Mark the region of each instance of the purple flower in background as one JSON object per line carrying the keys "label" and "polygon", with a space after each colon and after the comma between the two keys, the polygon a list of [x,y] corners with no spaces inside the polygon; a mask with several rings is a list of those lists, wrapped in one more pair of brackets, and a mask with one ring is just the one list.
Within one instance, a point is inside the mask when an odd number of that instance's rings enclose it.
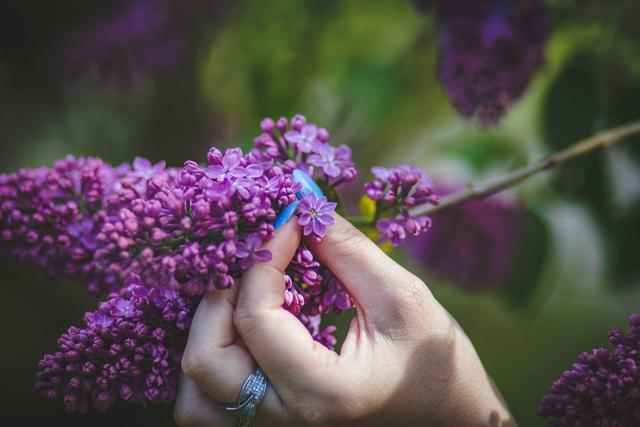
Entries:
{"label": "purple flower in background", "polygon": [[272,253],[268,250],[262,249],[262,240],[257,234],[250,234],[245,240],[245,242],[239,242],[236,246],[236,256],[241,259],[240,266],[244,271],[250,268],[254,265],[256,260],[262,262],[266,262],[272,260]]}
{"label": "purple flower in background", "polygon": [[65,70],[75,78],[99,82],[114,82],[133,83],[144,79],[147,75],[165,71],[174,66],[182,54],[185,40],[181,34],[172,32],[170,28],[172,24],[171,2],[164,0],[134,0],[130,2],[119,3],[115,9],[70,33],[60,46],[60,61]]}
{"label": "purple flower in background", "polygon": [[56,55],[58,64],[64,73],[72,80],[103,84],[119,84],[128,86],[168,72],[188,58],[202,28],[211,28],[213,19],[220,14],[219,4],[205,0],[186,0],[182,1],[162,0],[130,0],[126,1],[105,2],[96,8],[96,15],[81,23],[57,43]]}
{"label": "purple flower in background", "polygon": [[286,140],[295,145],[298,150],[302,153],[310,153],[317,142],[318,134],[318,129],[316,125],[312,124],[305,124],[300,131],[293,130],[286,132],[284,136]]}
{"label": "purple flower in background", "polygon": [[431,218],[433,225],[430,232],[413,239],[408,250],[408,256],[416,263],[422,266],[430,274],[441,279],[451,281],[464,290],[473,291],[491,290],[502,283],[509,275],[514,262],[514,255],[523,222],[523,214],[517,204],[494,196],[485,200],[468,202],[462,205],[452,208],[441,214],[436,213]]}
{"label": "purple flower in background", "polygon": [[308,163],[314,166],[320,167],[327,176],[334,178],[340,176],[341,170],[339,166],[338,160],[336,157],[336,149],[328,144],[326,145],[322,145],[317,148],[314,154],[310,155],[308,159]]}
{"label": "purple flower in background", "polygon": [[640,425],[640,315],[634,313],[629,319],[630,326],[627,333],[615,326],[609,336],[613,349],[599,348],[581,354],[577,362],[572,365],[571,369],[564,372],[558,380],[554,381],[548,393],[542,400],[537,413],[547,419],[547,425],[553,427],[596,426],[607,426],[630,427]]}
{"label": "purple flower in background", "polygon": [[483,125],[497,122],[509,106],[522,95],[534,74],[544,64],[544,49],[550,30],[550,20],[547,8],[543,0],[489,0],[480,2],[469,0],[434,0],[439,36],[439,58],[438,75],[454,106],[464,117],[476,117]]}
{"label": "purple flower in background", "polygon": [[301,200],[298,209],[299,217],[298,224],[303,227],[303,234],[306,236],[312,236],[318,238],[324,237],[326,233],[326,228],[334,223],[334,219],[330,214],[336,210],[337,203],[333,202],[328,202],[326,197],[318,198],[315,193],[310,193]]}

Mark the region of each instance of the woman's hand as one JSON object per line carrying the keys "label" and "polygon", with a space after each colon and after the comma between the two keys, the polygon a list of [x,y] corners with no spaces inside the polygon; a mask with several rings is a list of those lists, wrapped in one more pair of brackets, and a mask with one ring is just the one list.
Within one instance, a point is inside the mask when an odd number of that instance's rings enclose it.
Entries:
{"label": "woman's hand", "polygon": [[280,229],[266,246],[274,254],[271,262],[257,264],[244,274],[240,286],[226,291],[218,291],[203,298],[195,316],[182,362],[183,374],[175,411],[176,420],[180,426],[235,426],[236,418],[224,412],[219,402],[235,402],[242,384],[256,364],[262,368],[269,380],[267,392],[252,422],[252,426],[426,425],[433,426],[514,426],[507,408],[484,369],[470,341],[455,321],[433,297],[424,283],[392,260],[364,235],[345,220],[336,215],[336,223],[320,243],[307,242],[310,249],[339,278],[355,299],[357,310],[339,355],[312,340],[304,326],[291,314],[282,308],[284,291],[283,274],[301,239],[299,228],[293,220]]}

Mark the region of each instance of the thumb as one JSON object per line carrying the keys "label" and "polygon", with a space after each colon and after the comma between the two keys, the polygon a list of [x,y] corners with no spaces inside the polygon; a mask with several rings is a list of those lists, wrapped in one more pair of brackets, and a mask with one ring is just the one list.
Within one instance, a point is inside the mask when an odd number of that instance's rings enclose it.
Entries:
{"label": "thumb", "polygon": [[314,371],[319,366],[337,355],[313,340],[306,328],[295,316],[283,308],[285,284],[284,279],[284,272],[300,243],[301,233],[294,219],[276,231],[273,238],[263,246],[272,252],[272,261],[257,263],[243,274],[234,317],[234,323],[239,334],[260,367],[266,372],[269,379],[277,385],[279,381],[294,380]]}

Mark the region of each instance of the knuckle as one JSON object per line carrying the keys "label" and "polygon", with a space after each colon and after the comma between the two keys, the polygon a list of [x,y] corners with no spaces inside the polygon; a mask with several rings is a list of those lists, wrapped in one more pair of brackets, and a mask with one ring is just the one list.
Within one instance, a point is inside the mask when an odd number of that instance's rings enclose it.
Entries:
{"label": "knuckle", "polygon": [[236,309],[233,313],[233,322],[236,329],[241,336],[251,335],[259,321],[258,320],[258,315],[255,310],[249,307],[243,305],[236,308]]}
{"label": "knuckle", "polygon": [[359,230],[348,223],[340,223],[332,233],[328,234],[326,238],[330,239],[331,246],[335,249],[335,257],[349,258],[353,256],[361,254],[366,247],[372,244],[369,238]]}
{"label": "knuckle", "polygon": [[197,381],[202,375],[207,358],[202,354],[202,351],[192,346],[187,345],[187,347],[184,352],[181,361],[181,368],[184,374],[188,377],[194,381]]}
{"label": "knuckle", "polygon": [[399,287],[400,293],[403,299],[414,307],[421,309],[427,304],[431,296],[429,291],[425,283],[413,274],[409,273],[409,275],[403,286]]}

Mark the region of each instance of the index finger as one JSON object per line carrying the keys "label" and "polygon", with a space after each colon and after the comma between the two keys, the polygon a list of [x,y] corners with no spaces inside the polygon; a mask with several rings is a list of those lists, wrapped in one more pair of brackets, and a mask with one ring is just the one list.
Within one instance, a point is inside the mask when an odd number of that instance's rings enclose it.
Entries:
{"label": "index finger", "polygon": [[273,238],[264,247],[272,252],[272,260],[256,264],[243,275],[234,317],[234,322],[240,335],[258,364],[277,388],[279,381],[295,380],[297,376],[304,376],[314,371],[328,360],[335,359],[337,355],[312,339],[305,326],[292,314],[283,308],[285,284],[284,279],[284,272],[299,246],[301,234],[294,218],[276,232]]}

